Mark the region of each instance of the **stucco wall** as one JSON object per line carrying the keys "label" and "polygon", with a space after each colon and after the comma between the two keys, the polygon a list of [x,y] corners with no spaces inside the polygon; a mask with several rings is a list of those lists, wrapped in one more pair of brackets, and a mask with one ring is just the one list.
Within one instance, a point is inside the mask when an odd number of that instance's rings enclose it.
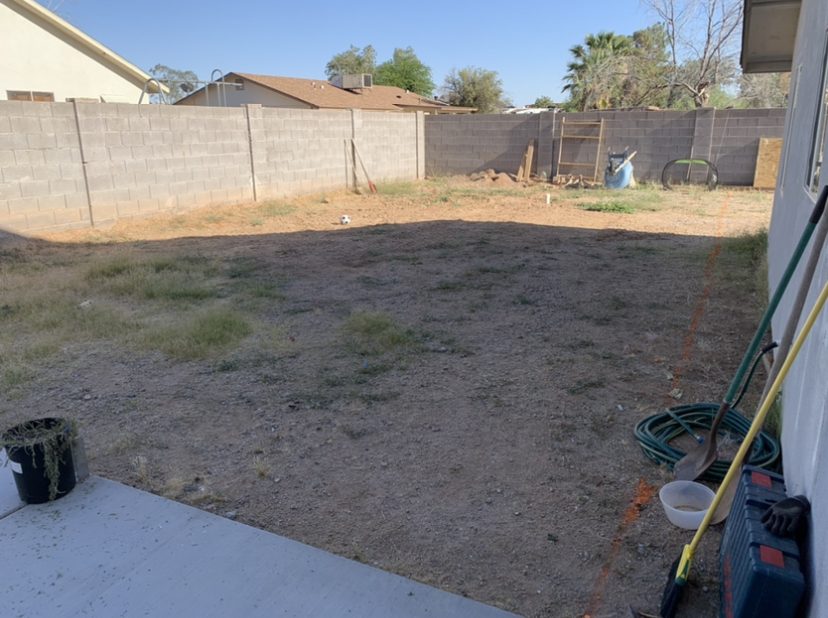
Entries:
{"label": "stucco wall", "polygon": [[[86,103],[40,103],[0,101],[0,228],[21,231],[83,226],[156,212],[351,187],[355,181],[351,138],[356,140],[373,181],[417,179],[424,175],[423,115],[343,110],[299,110],[263,108],[259,106],[215,107]],[[361,186],[367,186],[361,170],[356,175]]]}
{"label": "stucco wall", "polygon": [[190,106],[214,106],[225,105],[229,107],[237,107],[247,104],[257,104],[266,107],[274,107],[294,109],[313,109],[310,105],[244,79],[244,89],[238,90],[232,86],[211,86],[207,89],[202,89],[191,96],[177,103],[177,105]]}
{"label": "stucco wall", "polygon": [[[828,552],[828,451],[828,315],[822,313],[783,388],[783,425],[782,440],[785,474],[789,494],[806,494],[812,502],[811,560],[809,577],[813,588],[809,615],[814,618],[828,617]],[[822,64],[828,26],[828,5],[822,0],[803,0],[792,74],[792,92],[786,122],[786,138],[775,199],[769,238],[769,274],[771,289],[775,288],[814,205],[815,197],[805,186],[815,119],[822,94],[820,87]],[[776,337],[781,337],[800,278],[798,272],[773,321],[773,330]],[[828,279],[828,250],[824,249],[806,307],[811,307],[821,287]],[[828,170],[823,168],[820,186],[828,183]]]}
{"label": "stucco wall", "polygon": [[92,56],[75,44],[69,41],[48,24],[21,12],[5,0],[0,0],[0,75],[0,100],[6,100],[8,90],[53,92],[55,101],[59,102],[71,97],[101,99],[111,102],[138,102],[142,88],[128,79],[115,68]]}

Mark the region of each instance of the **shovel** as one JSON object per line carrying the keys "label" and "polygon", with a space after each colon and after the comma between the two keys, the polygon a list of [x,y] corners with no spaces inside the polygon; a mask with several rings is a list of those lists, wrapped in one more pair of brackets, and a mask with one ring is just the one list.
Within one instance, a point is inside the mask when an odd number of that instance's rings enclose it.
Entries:
{"label": "shovel", "polygon": [[674,465],[674,477],[680,480],[696,480],[717,460],[717,431],[723,419],[732,406],[737,393],[752,359],[756,354],[773,316],[782,298],[817,225],[822,217],[828,198],[828,186],[825,186],[820,194],[808,222],[773,295],[760,321],[759,325],[722,402],[711,426],[709,437],[704,443],[694,447]]}
{"label": "shovel", "polygon": [[790,352],[781,366],[752,423],[750,428],[733,460],[729,469],[690,544],[684,546],[681,556],[673,565],[662,599],[660,614],[661,618],[673,618],[676,614],[677,609],[688,580],[693,556],[703,536],[712,522],[714,515],[728,488],[733,485],[753,441],[761,429],[764,420],[771,408],[783,382],[828,298],[828,282],[823,287],[816,302],[791,348]]}
{"label": "shovel", "polygon": [[[822,255],[822,250],[828,235],[828,218],[823,218],[820,223],[813,239],[814,243],[805,266],[797,295],[794,302],[770,372],[766,381],[760,401],[765,399],[774,381],[786,359],[793,341],[812,282],[814,273]],[[725,492],[725,493],[714,515],[713,523],[719,523],[728,517],[735,495],[736,483]],[[819,198],[822,199],[828,185]]]}

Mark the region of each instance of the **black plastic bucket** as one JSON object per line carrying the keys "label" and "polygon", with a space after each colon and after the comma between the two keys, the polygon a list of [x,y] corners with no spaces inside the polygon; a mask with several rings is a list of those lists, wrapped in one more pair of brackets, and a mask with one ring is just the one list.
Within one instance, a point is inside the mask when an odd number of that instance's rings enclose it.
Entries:
{"label": "black plastic bucket", "polygon": [[[43,418],[19,424],[3,432],[0,441],[5,448],[20,498],[26,504],[38,504],[62,497],[75,488],[76,480],[71,446],[72,432],[70,423],[60,418]],[[56,472],[56,479],[49,476],[49,467]]]}

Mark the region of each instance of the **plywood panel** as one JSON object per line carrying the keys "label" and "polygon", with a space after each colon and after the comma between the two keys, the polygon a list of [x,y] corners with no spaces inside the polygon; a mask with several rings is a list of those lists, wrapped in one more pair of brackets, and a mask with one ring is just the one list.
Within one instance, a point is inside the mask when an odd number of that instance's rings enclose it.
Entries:
{"label": "plywood panel", "polygon": [[774,189],[776,186],[777,175],[783,140],[780,138],[760,138],[758,150],[753,184],[754,188],[767,189]]}

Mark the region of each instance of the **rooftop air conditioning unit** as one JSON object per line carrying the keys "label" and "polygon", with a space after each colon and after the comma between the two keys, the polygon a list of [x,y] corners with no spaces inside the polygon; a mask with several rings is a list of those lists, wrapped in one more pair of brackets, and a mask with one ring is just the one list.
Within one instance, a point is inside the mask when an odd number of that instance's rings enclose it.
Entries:
{"label": "rooftop air conditioning unit", "polygon": [[335,76],[331,81],[332,84],[340,88],[347,89],[353,89],[372,88],[372,74],[363,73],[361,74],[348,74]]}

